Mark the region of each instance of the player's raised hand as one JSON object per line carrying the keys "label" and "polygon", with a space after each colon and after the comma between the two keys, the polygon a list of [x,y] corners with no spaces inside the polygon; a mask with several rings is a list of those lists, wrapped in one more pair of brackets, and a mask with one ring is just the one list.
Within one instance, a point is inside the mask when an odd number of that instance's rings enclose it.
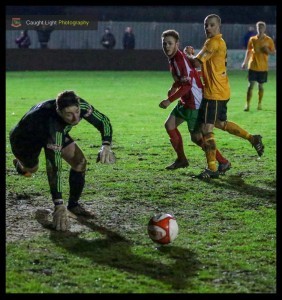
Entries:
{"label": "player's raised hand", "polygon": [[194,55],[195,53],[195,51],[193,47],[191,46],[186,46],[183,51],[185,52],[183,53],[185,53],[190,56],[190,55]]}

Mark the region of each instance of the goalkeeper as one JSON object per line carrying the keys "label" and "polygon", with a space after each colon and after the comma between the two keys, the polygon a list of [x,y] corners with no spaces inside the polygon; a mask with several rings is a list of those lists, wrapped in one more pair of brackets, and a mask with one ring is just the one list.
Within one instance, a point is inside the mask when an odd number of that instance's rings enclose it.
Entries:
{"label": "goalkeeper", "polygon": [[[63,231],[69,229],[68,210],[75,215],[87,216],[90,217],[95,215],[90,211],[85,209],[79,202],[85,183],[86,159],[82,151],[69,134],[70,130],[83,119],[93,125],[101,134],[102,145],[98,155],[97,162],[106,163],[115,163],[115,156],[111,149],[112,137],[112,127],[109,118],[100,112],[87,102],[76,95],[74,91],[64,91],[59,93],[56,99],[47,100],[34,106],[26,113],[15,127],[10,131],[10,140],[12,151],[16,158],[12,161],[19,174],[29,177],[38,170],[40,152],[43,147],[45,154],[47,175],[53,202],[54,204],[53,225],[56,230]],[[70,165],[69,182],[69,196],[68,203],[65,205],[62,195],[62,182],[61,178],[62,166],[62,158]]]}

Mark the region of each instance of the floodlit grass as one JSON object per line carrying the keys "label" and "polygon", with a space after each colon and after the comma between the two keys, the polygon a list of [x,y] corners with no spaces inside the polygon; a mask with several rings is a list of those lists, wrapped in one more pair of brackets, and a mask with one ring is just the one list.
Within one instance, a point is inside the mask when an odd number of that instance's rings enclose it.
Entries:
{"label": "floodlit grass", "polygon": [[[82,231],[67,233],[45,230],[38,223],[38,233],[26,239],[6,243],[6,293],[13,293],[276,293],[276,73],[269,71],[269,81],[266,85],[262,111],[257,111],[257,89],[254,89],[251,112],[243,112],[247,86],[246,71],[230,71],[231,98],[228,108],[228,119],[237,123],[253,134],[262,134],[266,153],[259,159],[249,142],[215,129],[217,146],[232,163],[232,168],[225,176],[205,183],[194,178],[206,165],[204,153],[190,141],[186,125],[180,127],[190,165],[187,169],[167,171],[163,168],[176,158],[163,125],[174,104],[164,111],[157,106],[164,99],[172,81],[170,72],[76,72],[51,71],[47,72],[6,72],[6,187],[7,195],[30,194],[30,204],[52,207],[45,169],[45,161],[42,153],[39,171],[31,178],[17,177],[12,165],[13,158],[8,140],[8,132],[31,106],[43,100],[54,98],[61,90],[72,89],[111,119],[114,131],[113,149],[117,157],[116,165],[103,165],[94,163],[101,143],[99,132],[84,120],[72,130],[71,134],[85,153],[88,163],[85,187],[82,200],[95,207],[99,217],[96,223],[86,222],[81,224]],[[164,246],[155,245],[147,236],[147,224],[151,216],[158,212],[172,213],[176,218],[179,226],[179,235],[172,244]],[[65,185],[64,198],[68,197],[68,167],[65,163],[63,173]],[[18,211],[24,208],[19,203],[14,209]],[[40,202],[37,197],[45,199]]]}

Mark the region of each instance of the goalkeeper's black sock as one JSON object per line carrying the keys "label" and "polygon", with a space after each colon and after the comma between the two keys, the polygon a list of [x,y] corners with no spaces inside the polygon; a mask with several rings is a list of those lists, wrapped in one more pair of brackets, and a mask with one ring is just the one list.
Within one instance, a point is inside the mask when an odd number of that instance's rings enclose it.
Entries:
{"label": "goalkeeper's black sock", "polygon": [[70,193],[68,205],[68,208],[73,207],[78,205],[78,201],[82,193],[85,183],[85,172],[78,172],[72,169],[70,171],[69,179]]}

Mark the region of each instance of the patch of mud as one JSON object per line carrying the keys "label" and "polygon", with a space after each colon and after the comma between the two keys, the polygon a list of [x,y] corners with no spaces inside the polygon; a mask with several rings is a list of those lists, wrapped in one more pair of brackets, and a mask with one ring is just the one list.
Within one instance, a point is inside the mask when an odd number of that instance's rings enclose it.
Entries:
{"label": "patch of mud", "polygon": [[[81,201],[87,208],[95,213],[96,218],[90,221],[91,225],[83,219],[75,219],[74,216],[70,216],[70,233],[82,233],[94,230],[112,235],[119,235],[119,231],[125,236],[130,235],[133,239],[135,232],[147,234],[146,225],[146,221],[143,225],[136,221],[136,217],[141,214],[148,215],[148,219],[152,215],[154,208],[146,206],[142,206],[134,199],[124,201],[121,206],[120,201],[116,201],[111,198],[105,198],[91,201]],[[24,193],[20,194],[8,192],[6,194],[6,243],[29,239],[37,235],[49,234],[52,229],[52,221],[53,203],[48,199],[39,194],[28,195]]]}
{"label": "patch of mud", "polygon": [[[14,242],[18,240],[28,239],[36,235],[47,233],[52,229],[52,219],[53,205],[48,205],[49,200],[47,201],[44,197],[36,195],[29,196],[24,193],[22,194],[14,194],[8,192],[6,196],[6,242]],[[70,218],[71,228],[72,232],[81,232],[87,230],[73,218]]]}

